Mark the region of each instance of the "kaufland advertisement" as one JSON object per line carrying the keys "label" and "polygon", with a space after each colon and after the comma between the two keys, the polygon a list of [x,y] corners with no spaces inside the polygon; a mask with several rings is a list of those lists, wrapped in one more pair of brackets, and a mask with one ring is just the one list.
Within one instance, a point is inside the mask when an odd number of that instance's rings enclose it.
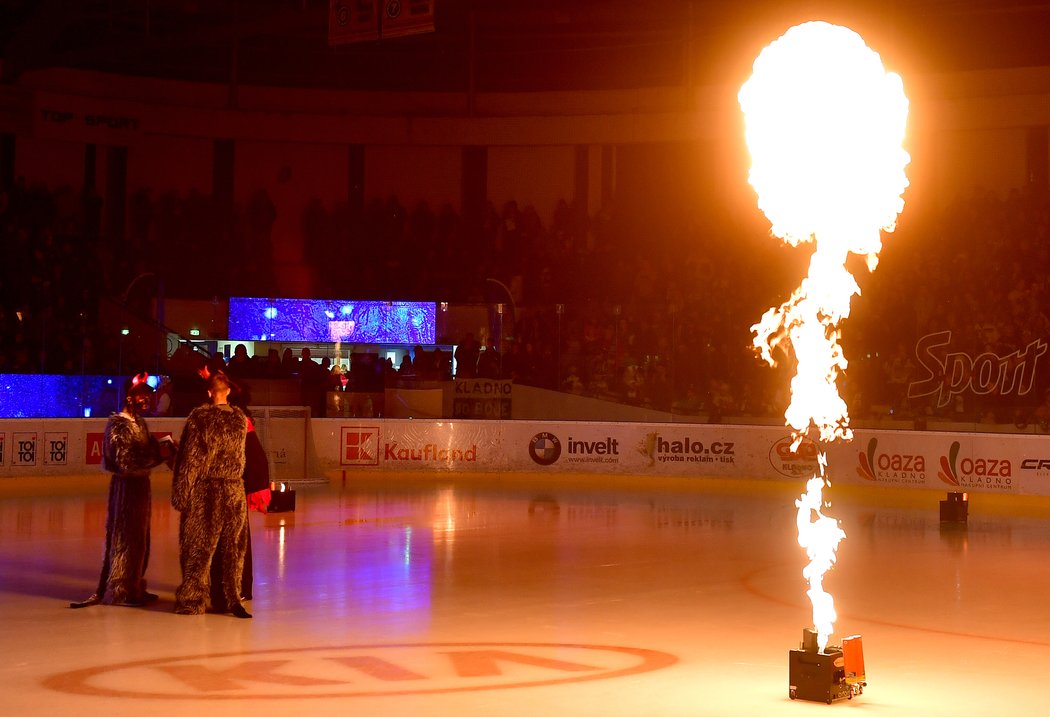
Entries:
{"label": "kaufland advertisement", "polygon": [[[275,474],[315,481],[339,474],[429,472],[470,473],[527,472],[542,475],[580,474],[799,481],[816,474],[818,451],[827,450],[831,483],[906,489],[1050,496],[1050,441],[1041,435],[877,430],[856,430],[853,441],[821,446],[805,439],[794,451],[789,430],[775,426],[459,420],[453,421],[335,418],[304,421],[268,421],[261,436]],[[100,473],[98,444],[105,420],[95,419],[0,419],[0,477]],[[151,420],[153,432],[180,435],[182,419]],[[160,466],[154,473],[160,478],[168,469]]]}

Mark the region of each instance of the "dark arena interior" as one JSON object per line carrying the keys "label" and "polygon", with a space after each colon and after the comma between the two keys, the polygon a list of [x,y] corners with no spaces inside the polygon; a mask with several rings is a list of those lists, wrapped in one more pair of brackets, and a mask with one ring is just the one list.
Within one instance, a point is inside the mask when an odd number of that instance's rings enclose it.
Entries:
{"label": "dark arena interior", "polygon": [[[0,2],[0,601],[10,715],[358,714],[369,715],[790,715],[826,709],[870,709],[885,715],[1044,715],[1041,681],[1050,664],[1044,561],[1050,537],[1050,2],[1018,0],[751,1],[677,0],[14,0]],[[811,20],[851,28],[901,80],[907,100],[905,187],[893,228],[881,227],[877,266],[855,251],[842,260],[858,286],[846,316],[820,333],[839,341],[844,362],[831,373],[851,435],[833,440],[789,426],[795,370],[807,356],[797,333],[776,347],[771,367],[752,343],[766,310],[791,303],[816,254],[817,230],[795,247],[777,237],[756,190],[739,94],[766,46]],[[245,414],[242,461],[225,481],[252,537],[239,551],[217,536],[203,567],[252,558],[240,595],[211,592],[198,615],[188,585],[193,506],[213,494],[179,481],[195,469],[191,448],[210,400],[224,416]],[[829,648],[816,645],[803,524],[807,511],[845,533],[823,581],[837,611]],[[107,583],[123,499],[140,508],[139,577],[130,597]],[[117,468],[116,420],[148,425],[153,461],[145,470]],[[813,106],[785,93],[773,116],[786,126]],[[819,474],[825,492],[810,511],[802,494]],[[200,476],[220,481],[221,462],[208,459]],[[247,488],[252,459],[263,483]],[[139,498],[113,496],[124,480]]]}

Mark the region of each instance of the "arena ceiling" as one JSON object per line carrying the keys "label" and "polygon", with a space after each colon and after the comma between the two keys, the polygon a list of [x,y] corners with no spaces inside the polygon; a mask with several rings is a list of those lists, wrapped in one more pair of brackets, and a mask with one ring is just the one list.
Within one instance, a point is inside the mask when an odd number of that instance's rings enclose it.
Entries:
{"label": "arena ceiling", "polygon": [[624,0],[434,0],[435,29],[425,34],[331,47],[328,42],[328,0],[0,0],[0,41],[4,81],[13,82],[29,70],[64,67],[209,82],[392,91],[532,91],[617,89],[715,83],[728,76],[736,82],[762,47],[793,24],[814,18],[850,25],[881,53],[891,69],[906,65],[929,73],[1050,65],[1050,3],[1025,0]]}

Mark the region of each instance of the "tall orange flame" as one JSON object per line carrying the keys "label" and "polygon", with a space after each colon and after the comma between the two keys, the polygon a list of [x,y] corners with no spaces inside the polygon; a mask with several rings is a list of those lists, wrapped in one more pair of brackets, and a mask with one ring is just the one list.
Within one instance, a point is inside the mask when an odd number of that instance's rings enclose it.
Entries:
{"label": "tall orange flame", "polygon": [[[784,415],[797,447],[812,426],[822,442],[852,438],[847,407],[837,389],[837,378],[849,365],[839,344],[839,323],[849,316],[851,299],[861,291],[845,264],[850,253],[864,255],[870,272],[877,266],[882,230],[892,231],[903,206],[902,194],[909,184],[904,170],[910,159],[902,147],[909,105],[900,76],[885,71],[880,58],[853,30],[819,21],[793,27],[759,54],[752,74],[737,96],[745,116],[746,140],[753,160],[748,180],[758,195],[758,204],[772,224],[771,232],[793,247],[806,242],[814,245],[807,276],[787,302],[766,312],[753,328],[755,347],[766,362],[775,365],[774,348],[794,356],[797,366],[791,382],[791,402]],[[835,549],[844,535],[836,521],[821,514],[825,462],[822,455],[820,475],[811,479],[798,505],[799,541],[812,559],[805,572],[820,648],[825,648],[835,617],[833,602],[822,586],[823,574],[833,565]]]}

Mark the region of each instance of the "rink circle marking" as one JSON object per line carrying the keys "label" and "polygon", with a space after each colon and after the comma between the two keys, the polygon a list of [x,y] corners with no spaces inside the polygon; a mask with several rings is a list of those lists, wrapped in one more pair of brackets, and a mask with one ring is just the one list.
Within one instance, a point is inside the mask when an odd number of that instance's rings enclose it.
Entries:
{"label": "rink circle marking", "polygon": [[[670,653],[635,647],[565,643],[438,642],[279,648],[239,652],[214,653],[124,662],[72,670],[43,678],[42,686],[60,692],[111,698],[202,700],[299,699],[425,695],[549,686],[618,678],[663,669],[677,663],[680,658]],[[363,659],[387,675],[377,681],[387,684],[389,689],[375,689],[376,679],[360,672],[345,681],[348,690],[339,691],[339,680],[294,670],[295,658],[306,660],[319,655],[316,659],[343,660]],[[224,690],[222,685],[192,684],[168,678],[171,690],[124,689],[99,683],[125,672],[152,675],[151,681],[165,681],[164,673],[188,670],[205,677],[216,675],[220,684],[233,669],[235,674],[227,679],[238,686]],[[426,670],[416,670],[419,664],[441,664],[445,673],[449,669],[442,663],[451,655],[467,658],[467,669],[496,667],[497,674],[462,675],[458,674],[429,675]],[[281,671],[277,679],[287,678],[284,691],[265,690],[265,675],[257,673],[268,666]],[[556,677],[515,677],[502,674],[503,667],[557,673]],[[295,680],[328,684],[311,692],[309,685],[292,685]],[[399,660],[397,653],[411,657],[415,650],[416,662]],[[243,669],[224,667],[240,658]],[[628,664],[600,665],[603,660]],[[361,687],[360,682],[371,682],[371,687]],[[255,669],[256,677],[246,676]]]}

